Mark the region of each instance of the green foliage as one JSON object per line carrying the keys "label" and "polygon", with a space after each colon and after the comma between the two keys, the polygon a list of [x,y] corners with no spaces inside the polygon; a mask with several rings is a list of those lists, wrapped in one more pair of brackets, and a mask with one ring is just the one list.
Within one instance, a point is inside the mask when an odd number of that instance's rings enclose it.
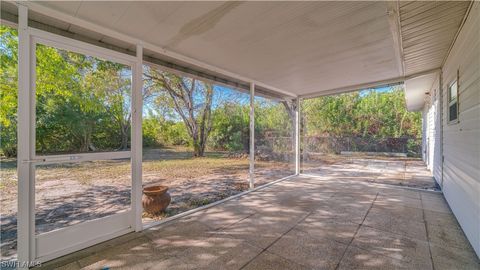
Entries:
{"label": "green foliage", "polygon": [[171,145],[176,145],[191,146],[190,139],[187,131],[185,126],[182,122],[168,121],[164,120],[159,116],[147,116],[144,117],[142,126],[143,130],[143,145],[149,147]]}
{"label": "green foliage", "polygon": [[277,102],[270,100],[264,98],[256,97],[255,104],[255,132],[256,138],[261,139],[267,133],[272,133],[276,136],[283,137],[288,137],[292,136],[293,128],[293,118],[289,117],[288,111],[282,103]]}
{"label": "green foliage", "polygon": [[17,54],[18,48],[17,31],[11,27],[0,26],[0,154],[8,156],[15,156],[17,144],[16,145],[17,109],[17,61],[18,63]]}
{"label": "green foliage", "polygon": [[95,150],[127,149],[130,131],[130,101],[131,77],[129,68],[96,58],[37,44],[36,107],[36,144],[37,152],[45,153],[54,152],[85,152]]}
{"label": "green foliage", "polygon": [[150,118],[144,118],[142,122],[143,138],[143,146],[151,147],[155,146],[159,146],[163,145],[163,142],[161,137],[160,136],[162,129],[161,120],[157,118],[153,117],[148,117]]}
{"label": "green foliage", "polygon": [[[38,44],[36,48],[36,74],[35,91],[36,113],[36,149],[38,153],[65,152],[83,152],[97,150],[105,150],[124,149],[128,147],[130,132],[130,104],[131,74],[130,69],[124,66],[103,60]],[[1,144],[1,151],[3,155],[14,156],[16,147],[17,72],[17,34],[15,30],[5,26],[1,26],[1,81],[0,106]]]}
{"label": "green foliage", "polygon": [[162,134],[164,140],[166,144],[175,145],[193,146],[192,145],[191,139],[185,126],[182,122],[178,122],[168,121],[169,122],[165,122],[165,128]]}
{"label": "green foliage", "polygon": [[421,137],[421,114],[417,112],[407,112],[405,103],[404,92],[402,88],[396,87],[389,91],[381,92],[370,90],[305,100],[302,105],[302,111],[305,136],[316,136],[320,135],[337,136],[370,137],[374,138],[397,137]]}
{"label": "green foliage", "polygon": [[149,92],[155,95],[154,100],[157,106],[164,107],[182,121],[188,132],[193,150],[193,155],[197,157],[205,156],[204,155],[212,125],[212,120],[213,84],[198,80],[195,78],[191,78],[151,67],[146,67],[143,74],[147,81],[146,88],[149,88]]}
{"label": "green foliage", "polygon": [[213,113],[213,125],[209,142],[210,147],[220,150],[236,151],[247,150],[249,143],[249,107],[231,102],[226,102],[223,106],[216,108]]}

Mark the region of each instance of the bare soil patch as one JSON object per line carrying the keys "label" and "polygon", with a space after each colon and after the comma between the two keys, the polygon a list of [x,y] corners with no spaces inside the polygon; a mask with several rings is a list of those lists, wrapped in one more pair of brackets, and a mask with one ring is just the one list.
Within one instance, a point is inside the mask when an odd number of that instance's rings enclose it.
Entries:
{"label": "bare soil patch", "polygon": [[[36,170],[36,233],[45,232],[120,212],[130,207],[131,171],[129,160],[116,160],[40,166]],[[208,204],[239,193],[248,189],[248,160],[244,158],[226,158],[226,153],[212,152],[203,158],[192,158],[191,153],[183,149],[150,149],[145,151],[143,166],[143,186],[159,184],[168,186],[172,201],[166,212],[157,216],[143,215],[144,222],[157,220]],[[15,160],[7,160],[2,166],[0,186],[1,222],[1,250],[2,260],[10,258],[16,253],[17,178]],[[258,162],[256,164],[256,184],[260,185],[293,174],[292,164],[280,162]]]}

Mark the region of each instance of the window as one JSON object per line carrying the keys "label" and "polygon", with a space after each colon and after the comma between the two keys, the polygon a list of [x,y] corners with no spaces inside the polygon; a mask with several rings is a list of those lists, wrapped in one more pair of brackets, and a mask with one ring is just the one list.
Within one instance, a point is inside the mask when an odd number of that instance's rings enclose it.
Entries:
{"label": "window", "polygon": [[448,88],[448,105],[449,109],[448,110],[448,115],[449,123],[456,122],[458,121],[458,80],[456,80],[450,84]]}

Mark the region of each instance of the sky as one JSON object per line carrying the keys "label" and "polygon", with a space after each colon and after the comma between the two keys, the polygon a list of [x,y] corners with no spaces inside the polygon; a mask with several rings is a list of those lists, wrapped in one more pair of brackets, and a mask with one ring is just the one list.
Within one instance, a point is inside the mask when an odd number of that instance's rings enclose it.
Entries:
{"label": "sky", "polygon": [[[242,93],[231,88],[224,86],[216,85],[215,84],[214,89],[218,93],[224,93],[226,97],[227,96],[234,95],[240,96],[239,95],[246,97],[244,98],[239,101],[243,104],[248,104],[249,102],[249,97],[248,93]],[[372,90],[374,90],[378,93],[384,93],[388,92],[393,91],[393,87],[391,86],[383,86],[385,87],[381,87],[364,89],[359,90],[360,94],[360,96],[363,96],[367,94]],[[217,107],[215,106],[215,102],[214,101],[214,107]]]}
{"label": "sky", "polygon": [[372,90],[374,90],[378,93],[384,93],[393,91],[394,88],[390,86],[386,86],[384,87],[372,88],[364,89],[360,90],[360,96],[363,96],[367,94]]}

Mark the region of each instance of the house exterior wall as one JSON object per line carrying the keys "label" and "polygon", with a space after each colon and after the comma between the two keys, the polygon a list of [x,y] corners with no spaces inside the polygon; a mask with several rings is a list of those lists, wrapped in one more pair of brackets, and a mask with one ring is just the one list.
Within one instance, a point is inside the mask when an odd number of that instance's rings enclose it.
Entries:
{"label": "house exterior wall", "polygon": [[[442,69],[443,88],[442,93],[444,102],[442,107],[443,113],[443,154],[444,158],[443,169],[443,192],[448,203],[477,254],[480,255],[480,2],[474,2],[470,13],[451,50]],[[458,76],[459,95],[459,123],[448,123],[448,85],[455,80],[458,71]]]}
{"label": "house exterior wall", "polygon": [[430,171],[433,171],[433,164],[434,162],[433,157],[435,150],[434,140],[436,131],[435,123],[434,118],[436,113],[435,109],[435,104],[434,100],[431,101],[434,101],[429,104],[429,109],[427,115],[428,120],[426,121],[428,122],[427,129],[428,133],[427,138],[427,146],[429,150],[427,154],[428,156],[428,161],[429,161],[427,166]]}
{"label": "house exterior wall", "polygon": [[440,85],[440,77],[438,74],[429,92],[430,94],[425,101],[423,112],[422,111],[423,117],[424,132],[423,141],[423,158],[428,168],[432,173],[437,183],[441,186],[442,184],[442,159],[441,126],[441,114]]}
{"label": "house exterior wall", "polygon": [[440,75],[433,85],[433,92],[435,113],[433,121],[435,121],[434,143],[433,163],[432,167],[433,175],[438,184],[443,187],[443,176],[442,155],[443,151],[442,134],[442,104],[443,104],[441,87],[440,80]]}
{"label": "house exterior wall", "polygon": [[422,113],[422,159],[427,165],[429,162],[427,158],[427,153],[429,150],[427,146],[427,136],[425,136],[429,133],[427,131],[428,119],[427,115],[428,111],[428,107],[425,103]]}

